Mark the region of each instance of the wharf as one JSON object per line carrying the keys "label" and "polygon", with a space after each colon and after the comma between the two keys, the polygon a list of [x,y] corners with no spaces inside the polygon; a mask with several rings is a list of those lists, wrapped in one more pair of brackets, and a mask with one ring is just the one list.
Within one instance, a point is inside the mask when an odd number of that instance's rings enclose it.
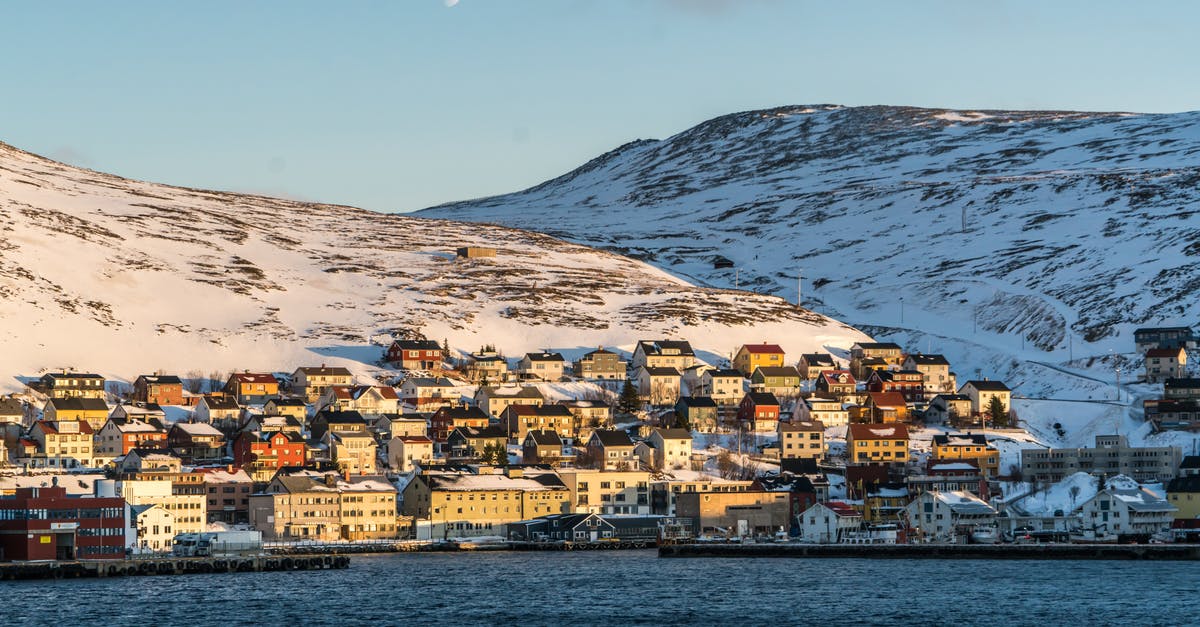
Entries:
{"label": "wharf", "polygon": [[853,544],[805,544],[776,543],[772,544],[678,544],[659,546],[659,557],[739,557],[925,559],[1022,559],[1027,560],[1050,559],[1097,560],[1200,560],[1200,544],[922,544],[869,545]]}
{"label": "wharf", "polygon": [[350,558],[343,555],[311,555],[269,555],[220,556],[208,557],[174,557],[166,556],[150,558],[106,560],[53,561],[40,561],[0,563],[0,580],[150,576],[217,573],[289,571],[298,570],[344,569],[349,566]]}

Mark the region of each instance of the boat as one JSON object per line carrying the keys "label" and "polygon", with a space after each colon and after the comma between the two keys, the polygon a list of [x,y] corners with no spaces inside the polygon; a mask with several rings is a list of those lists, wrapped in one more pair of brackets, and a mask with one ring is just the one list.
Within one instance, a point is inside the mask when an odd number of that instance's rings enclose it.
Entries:
{"label": "boat", "polygon": [[996,527],[984,525],[978,525],[971,530],[970,537],[971,544],[996,544],[998,540],[998,535]]}

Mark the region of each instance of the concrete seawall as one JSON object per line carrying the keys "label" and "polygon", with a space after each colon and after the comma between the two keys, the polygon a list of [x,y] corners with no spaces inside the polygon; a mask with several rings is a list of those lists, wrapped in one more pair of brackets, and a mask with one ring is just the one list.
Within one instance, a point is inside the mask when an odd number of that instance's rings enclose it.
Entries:
{"label": "concrete seawall", "polygon": [[1069,559],[1094,560],[1200,560],[1200,544],[1127,545],[1101,544],[962,545],[936,544],[890,545],[753,544],[676,544],[659,547],[659,557],[666,557],[855,558],[900,559]]}
{"label": "concrete seawall", "polygon": [[0,564],[0,580],[149,576],[192,574],[258,572],[335,569],[344,569],[349,566],[350,558],[343,555],[247,555],[249,556],[191,557],[162,557],[128,560],[124,559],[108,560],[11,562]]}

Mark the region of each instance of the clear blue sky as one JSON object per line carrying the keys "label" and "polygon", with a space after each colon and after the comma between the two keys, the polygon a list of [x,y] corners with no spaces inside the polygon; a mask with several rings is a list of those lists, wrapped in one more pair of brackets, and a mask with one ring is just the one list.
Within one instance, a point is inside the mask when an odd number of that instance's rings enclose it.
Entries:
{"label": "clear blue sky", "polygon": [[75,164],[136,178],[183,185],[264,193],[392,211],[414,210],[438,203],[517,190],[541,182],[631,139],[665,137],[711,117],[735,111],[802,103],[895,104],[965,108],[1039,108],[1165,112],[1199,109],[1200,2],[1000,1],[811,2],[776,0],[463,0],[449,7],[446,0],[189,2],[88,1],[6,3],[0,9],[0,141]]}

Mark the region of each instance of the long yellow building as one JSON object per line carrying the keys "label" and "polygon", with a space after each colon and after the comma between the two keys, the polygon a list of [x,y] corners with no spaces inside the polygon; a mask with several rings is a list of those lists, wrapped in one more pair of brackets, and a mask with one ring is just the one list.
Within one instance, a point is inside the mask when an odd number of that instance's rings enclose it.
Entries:
{"label": "long yellow building", "polygon": [[414,477],[403,492],[401,513],[427,523],[432,538],[501,536],[505,534],[504,524],[569,511],[570,492],[556,474],[547,472],[525,477],[521,469],[508,468],[502,473],[491,467],[455,467],[447,469],[429,469]]}

